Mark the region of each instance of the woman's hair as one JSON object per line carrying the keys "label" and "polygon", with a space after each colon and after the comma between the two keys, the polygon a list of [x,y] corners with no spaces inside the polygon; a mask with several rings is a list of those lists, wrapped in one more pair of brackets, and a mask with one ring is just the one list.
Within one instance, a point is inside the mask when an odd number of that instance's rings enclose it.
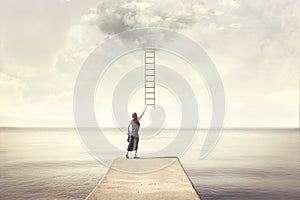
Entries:
{"label": "woman's hair", "polygon": [[137,113],[133,113],[132,116],[132,117],[135,121],[137,118]]}

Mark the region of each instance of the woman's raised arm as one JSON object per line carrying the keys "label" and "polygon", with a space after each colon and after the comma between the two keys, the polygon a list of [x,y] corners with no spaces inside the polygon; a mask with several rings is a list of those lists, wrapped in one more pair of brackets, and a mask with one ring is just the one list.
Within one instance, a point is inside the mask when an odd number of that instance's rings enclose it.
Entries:
{"label": "woman's raised arm", "polygon": [[143,112],[138,118],[138,121],[140,121],[144,114],[147,108],[147,106],[146,104]]}

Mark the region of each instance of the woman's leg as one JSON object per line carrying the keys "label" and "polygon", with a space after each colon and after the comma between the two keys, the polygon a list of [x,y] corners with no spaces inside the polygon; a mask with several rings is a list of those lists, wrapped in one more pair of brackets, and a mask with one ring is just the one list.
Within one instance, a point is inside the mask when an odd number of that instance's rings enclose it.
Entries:
{"label": "woman's leg", "polygon": [[132,145],[133,147],[132,141],[133,143],[132,136],[129,137],[129,142],[126,155],[127,160],[129,157],[128,153],[129,155],[129,151],[132,151]]}
{"label": "woman's leg", "polygon": [[134,158],[139,158],[137,156],[137,152],[138,148],[139,138],[137,137],[138,138],[133,138],[135,139],[134,142],[134,146],[135,154]]}

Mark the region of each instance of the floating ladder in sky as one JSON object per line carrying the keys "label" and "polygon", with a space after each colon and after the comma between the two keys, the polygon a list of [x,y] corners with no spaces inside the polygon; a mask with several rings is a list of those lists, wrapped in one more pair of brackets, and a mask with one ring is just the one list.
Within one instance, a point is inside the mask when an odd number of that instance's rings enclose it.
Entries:
{"label": "floating ladder in sky", "polygon": [[155,49],[153,48],[147,48],[145,51],[145,92],[145,104],[147,105],[151,105],[155,106]]}

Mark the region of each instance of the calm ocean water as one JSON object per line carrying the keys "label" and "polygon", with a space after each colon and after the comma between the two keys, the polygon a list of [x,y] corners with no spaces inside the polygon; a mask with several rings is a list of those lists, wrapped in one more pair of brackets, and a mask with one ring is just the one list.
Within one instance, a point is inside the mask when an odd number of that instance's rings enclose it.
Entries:
{"label": "calm ocean water", "polygon": [[[271,199],[300,199],[299,146],[299,135],[297,129],[233,129],[224,131],[217,145],[210,155],[204,159],[199,160],[199,153],[206,131],[200,129],[196,139],[187,152],[181,157],[181,161],[202,199],[206,200],[219,199],[260,199],[264,200]],[[0,200],[32,199],[84,199],[97,184],[107,169],[99,162],[94,160],[90,154],[84,149],[77,134],[75,129],[0,128]],[[174,130],[167,130],[162,133],[158,143],[147,140],[140,140],[140,155],[154,148],[153,144],[161,146],[170,142],[174,136]],[[126,136],[120,133],[119,129],[109,129],[104,132],[111,142],[122,149],[126,150]]]}

